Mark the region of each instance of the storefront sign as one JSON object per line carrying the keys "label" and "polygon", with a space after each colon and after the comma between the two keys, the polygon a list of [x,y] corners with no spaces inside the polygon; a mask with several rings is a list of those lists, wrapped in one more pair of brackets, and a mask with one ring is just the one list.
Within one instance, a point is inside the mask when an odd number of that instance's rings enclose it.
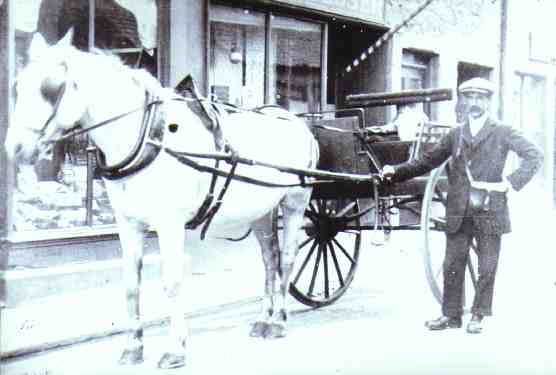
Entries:
{"label": "storefront sign", "polygon": [[319,10],[334,14],[356,18],[375,23],[384,23],[383,14],[384,4],[384,0],[273,0],[278,3],[285,3],[311,9]]}

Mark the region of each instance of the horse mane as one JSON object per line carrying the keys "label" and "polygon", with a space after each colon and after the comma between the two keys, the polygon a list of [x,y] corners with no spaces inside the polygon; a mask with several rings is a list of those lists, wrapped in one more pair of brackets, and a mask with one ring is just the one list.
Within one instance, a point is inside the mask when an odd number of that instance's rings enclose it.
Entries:
{"label": "horse mane", "polygon": [[141,68],[135,68],[125,65],[119,56],[111,52],[96,48],[89,52],[79,51],[85,60],[88,56],[93,59],[95,69],[99,69],[101,74],[116,74],[122,77],[128,77],[130,78],[147,91],[157,96],[162,97],[170,95],[175,95],[175,92],[171,89],[163,87],[156,77],[146,70]]}

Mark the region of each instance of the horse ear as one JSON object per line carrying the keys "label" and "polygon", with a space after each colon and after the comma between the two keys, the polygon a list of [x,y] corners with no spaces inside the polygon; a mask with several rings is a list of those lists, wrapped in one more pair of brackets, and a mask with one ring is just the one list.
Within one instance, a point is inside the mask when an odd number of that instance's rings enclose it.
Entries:
{"label": "horse ear", "polygon": [[28,50],[28,54],[29,60],[34,60],[41,56],[48,46],[47,42],[44,38],[40,33],[36,32],[37,33],[34,33]]}
{"label": "horse ear", "polygon": [[62,47],[71,46],[72,44],[74,32],[74,28],[72,26],[66,33],[64,36],[56,45]]}

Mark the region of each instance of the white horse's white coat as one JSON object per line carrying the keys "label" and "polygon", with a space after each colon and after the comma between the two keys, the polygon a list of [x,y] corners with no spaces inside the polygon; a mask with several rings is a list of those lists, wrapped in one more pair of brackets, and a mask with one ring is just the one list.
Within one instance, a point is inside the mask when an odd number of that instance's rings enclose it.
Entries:
{"label": "white horse's white coat", "polygon": [[[55,140],[77,123],[87,127],[142,105],[147,91],[165,100],[160,109],[164,115],[166,125],[175,124],[178,128],[176,132],[165,131],[164,146],[174,150],[206,153],[215,151],[213,136],[183,102],[173,101],[174,93],[161,87],[156,80],[143,71],[129,69],[112,57],[78,51],[70,45],[71,33],[54,46],[49,47],[37,33],[30,49],[30,62],[17,79],[17,101],[6,143],[7,153],[12,160],[33,162],[39,153],[47,152],[50,141]],[[124,271],[131,332],[121,363],[136,363],[142,361],[143,349],[139,305],[143,241],[144,232],[149,226],[157,230],[162,258],[163,281],[171,306],[171,336],[168,351],[158,365],[163,368],[178,367],[185,363],[185,341],[187,337],[187,323],[184,318],[184,305],[187,301],[187,277],[190,273],[185,256],[185,223],[194,216],[208,191],[211,176],[183,165],[163,151],[151,165],[134,175],[113,181],[106,181],[109,196],[117,219],[123,252]],[[261,245],[266,272],[265,293],[262,316],[253,328],[252,335],[268,337],[283,336],[286,318],[285,300],[292,266],[297,249],[296,236],[311,194],[311,188],[266,188],[233,180],[221,208],[212,222],[209,234],[239,226],[251,226]],[[318,158],[318,146],[305,124],[285,111],[270,108],[268,116],[250,112],[229,115],[222,123],[224,136],[240,156],[291,167],[314,167]],[[139,112],[90,132],[90,137],[105,155],[108,166],[117,163],[127,155],[137,139],[143,113]],[[299,182],[296,176],[268,168],[239,165],[237,173],[273,183],[294,184]],[[55,105],[41,94],[40,87],[47,80],[52,85],[65,83],[65,92],[60,94],[58,112],[41,136],[39,131],[54,111]],[[283,249],[277,250],[277,234],[272,232],[273,211],[279,204],[284,218]],[[279,271],[282,277],[277,301],[274,286]],[[213,166],[215,161],[198,159],[198,163]],[[216,193],[220,191],[224,179],[219,177]],[[229,169],[229,165],[222,161],[222,168]]]}

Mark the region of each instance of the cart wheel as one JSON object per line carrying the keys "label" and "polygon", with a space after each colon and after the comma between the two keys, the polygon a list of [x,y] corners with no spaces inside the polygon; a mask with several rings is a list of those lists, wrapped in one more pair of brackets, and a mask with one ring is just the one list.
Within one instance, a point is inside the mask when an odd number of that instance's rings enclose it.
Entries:
{"label": "cart wheel", "polygon": [[306,211],[305,220],[299,240],[299,250],[290,283],[289,292],[295,299],[304,304],[313,307],[319,307],[331,304],[343,295],[353,280],[359,257],[361,238],[360,218],[353,216],[359,213],[359,202],[355,199],[332,200],[322,199],[313,199]]}
{"label": "cart wheel", "polygon": [[[442,300],[443,278],[443,262],[445,253],[446,239],[445,235],[446,221],[447,178],[445,173],[447,162],[432,172],[426,187],[422,205],[423,209],[421,213],[421,231],[423,235],[423,241],[422,252],[427,279],[432,292],[437,300],[440,304]],[[476,247],[474,243],[469,254],[464,291],[464,302],[463,300],[464,311],[470,310],[473,300],[477,283],[477,269],[478,265],[477,260]]]}

